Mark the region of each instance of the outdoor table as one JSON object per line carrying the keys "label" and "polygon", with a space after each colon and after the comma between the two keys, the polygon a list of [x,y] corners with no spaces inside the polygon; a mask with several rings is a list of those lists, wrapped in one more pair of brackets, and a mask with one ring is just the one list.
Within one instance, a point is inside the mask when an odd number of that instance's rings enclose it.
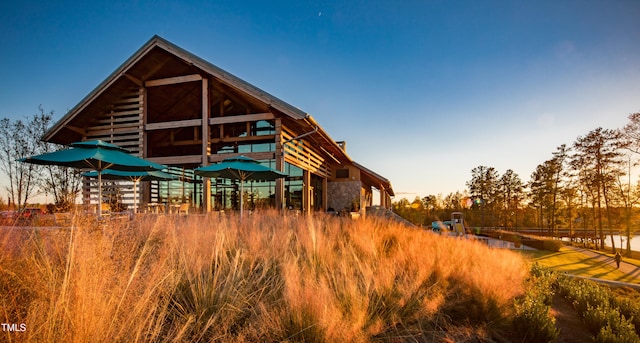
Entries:
{"label": "outdoor table", "polygon": [[160,213],[164,213],[165,211],[164,212],[165,205],[161,203],[149,203],[148,202],[147,207],[148,212],[156,214]]}
{"label": "outdoor table", "polygon": [[173,214],[177,213],[181,205],[179,204],[170,204],[169,209],[169,213]]}

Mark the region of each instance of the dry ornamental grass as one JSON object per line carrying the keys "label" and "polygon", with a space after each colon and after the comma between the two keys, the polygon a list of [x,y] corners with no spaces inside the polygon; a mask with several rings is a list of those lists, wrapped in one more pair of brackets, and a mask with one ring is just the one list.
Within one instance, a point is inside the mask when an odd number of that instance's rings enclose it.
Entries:
{"label": "dry ornamental grass", "polygon": [[290,217],[274,211],[251,215],[242,221],[233,216],[138,217],[132,221],[96,228],[96,224],[74,217],[74,229],[5,230],[0,233],[0,304],[3,323],[26,324],[26,331],[0,331],[0,340],[22,342],[225,342],[286,341],[324,342],[415,341],[458,341],[480,337],[486,340],[503,332],[513,309],[513,299],[521,294],[527,268],[521,256],[508,251],[490,249],[476,242],[443,237],[382,219],[353,220],[328,216]]}

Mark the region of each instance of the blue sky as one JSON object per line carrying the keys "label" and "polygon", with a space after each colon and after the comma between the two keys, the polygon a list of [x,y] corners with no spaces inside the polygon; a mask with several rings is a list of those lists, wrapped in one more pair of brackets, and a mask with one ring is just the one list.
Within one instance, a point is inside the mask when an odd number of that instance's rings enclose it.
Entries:
{"label": "blue sky", "polygon": [[481,165],[494,167],[501,173],[511,168],[526,182],[537,165],[547,160],[559,144],[571,145],[576,138],[598,127],[622,128],[629,114],[640,111],[640,1],[424,1],[149,1],[67,2],[63,1],[3,2],[0,6],[0,117],[18,118],[36,113],[39,105],[59,119],[149,39],[156,34],[311,114],[335,140],[346,140],[348,152],[353,159],[390,179],[399,198],[463,191],[474,167]]}

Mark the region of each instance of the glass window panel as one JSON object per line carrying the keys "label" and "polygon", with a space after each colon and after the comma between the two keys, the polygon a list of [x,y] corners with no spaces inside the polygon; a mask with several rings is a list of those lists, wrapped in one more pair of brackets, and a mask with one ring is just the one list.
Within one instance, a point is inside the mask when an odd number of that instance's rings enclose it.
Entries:
{"label": "glass window panel", "polygon": [[285,163],[285,173],[290,176],[288,177],[291,178],[302,177],[303,175],[303,170],[300,168],[289,163]]}
{"label": "glass window panel", "polygon": [[176,180],[166,181],[151,181],[152,187],[151,202],[176,204],[187,203],[193,204],[195,205],[200,203],[196,198],[199,189],[197,186],[197,182],[193,170],[176,167],[169,167],[167,172],[180,178]]}
{"label": "glass window panel", "polygon": [[242,123],[233,123],[225,124],[223,125],[224,137],[246,137],[247,135],[247,126],[245,122],[240,122]]}
{"label": "glass window panel", "polygon": [[270,135],[274,135],[275,133],[275,122],[271,120],[259,120],[261,121],[251,122],[251,135],[253,136]]}
{"label": "glass window panel", "polygon": [[[243,201],[243,207],[247,210],[270,208],[275,206],[275,181],[265,181],[261,182],[255,181],[246,181],[243,185],[243,190],[244,194]],[[212,208],[215,210],[239,210],[240,188],[239,181],[219,178],[212,181],[211,193],[212,195]],[[273,168],[275,165],[275,159],[257,161],[264,165]]]}
{"label": "glass window panel", "polygon": [[211,148],[214,153],[220,154],[233,153],[237,152],[237,146],[232,143],[216,143],[211,145]]}

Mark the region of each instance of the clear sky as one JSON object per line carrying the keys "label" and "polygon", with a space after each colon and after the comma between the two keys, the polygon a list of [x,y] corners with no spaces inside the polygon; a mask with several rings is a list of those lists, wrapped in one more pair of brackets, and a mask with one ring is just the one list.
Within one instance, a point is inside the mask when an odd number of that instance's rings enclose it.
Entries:
{"label": "clear sky", "polygon": [[335,140],[347,140],[347,151],[353,159],[391,180],[398,198],[463,191],[474,167],[482,165],[496,168],[500,174],[511,168],[526,182],[537,165],[549,159],[559,144],[571,145],[577,137],[597,128],[622,128],[629,114],[640,111],[640,1],[566,1],[562,0],[540,1],[495,0],[479,1],[348,1],[329,1],[5,1],[0,4],[0,118],[18,118],[37,113],[39,105],[59,119],[149,39],[156,34],[312,115]]}

